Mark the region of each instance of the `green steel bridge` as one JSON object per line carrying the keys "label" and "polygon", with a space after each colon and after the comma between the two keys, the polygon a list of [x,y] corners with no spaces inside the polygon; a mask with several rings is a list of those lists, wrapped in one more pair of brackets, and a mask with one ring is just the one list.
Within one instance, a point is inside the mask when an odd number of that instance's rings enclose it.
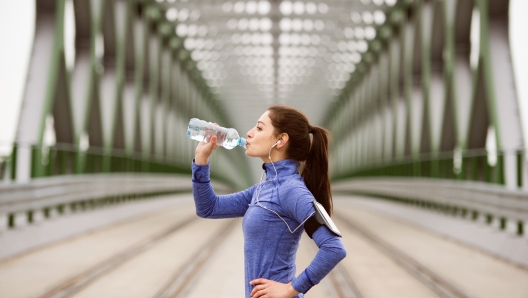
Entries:
{"label": "green steel bridge", "polygon": [[[0,139],[0,297],[146,297],[243,297],[230,286],[244,288],[228,278],[224,290],[211,291],[200,276],[216,275],[238,276],[230,264],[213,257],[219,255],[243,267],[226,243],[242,245],[231,221],[205,227],[194,220],[189,202],[191,164],[196,143],[185,136],[189,118],[199,118],[237,129],[244,136],[270,104],[283,104],[302,110],[314,124],[326,127],[332,134],[330,169],[336,205],[336,222],[344,227],[348,255],[359,254],[335,270],[309,297],[528,297],[528,166],[528,104],[526,50],[521,22],[527,6],[520,0],[137,0],[25,0],[32,22],[28,52],[20,98],[0,98],[0,101],[20,102],[16,109],[3,111],[17,116],[12,139]],[[260,162],[248,159],[241,148],[219,149],[211,159],[211,178],[218,192],[239,191],[257,182],[261,172]],[[174,261],[175,272],[162,267],[163,259],[149,263],[169,278],[158,284],[141,275],[140,257],[165,245],[191,242],[196,233],[203,234],[205,242],[177,248],[181,261]],[[80,252],[87,261],[74,268],[76,258],[60,260],[63,252]],[[139,231],[135,241],[118,230],[119,224]],[[305,264],[313,252],[309,244],[300,251],[300,264]],[[357,259],[374,262],[386,273],[377,274]],[[119,268],[128,268],[138,276],[118,276]],[[396,276],[399,285],[382,283],[383,277]],[[156,220],[144,214],[153,214],[168,221],[155,228]],[[374,287],[366,275],[380,279],[381,286]],[[141,289],[134,278],[145,282],[151,290]],[[171,222],[171,218],[189,218],[189,223]],[[122,246],[111,245],[113,237],[123,239]],[[70,241],[86,241],[87,251]],[[474,250],[478,260],[471,258],[463,247]],[[19,268],[37,266],[31,275]],[[108,250],[97,251],[100,240]],[[25,282],[35,284],[33,290],[24,287]],[[9,73],[10,69],[0,66],[0,73]],[[21,26],[0,21],[0,26]],[[189,235],[179,235],[190,225]],[[404,223],[420,228],[411,231]],[[205,264],[225,271],[212,271]],[[431,247],[417,247],[426,241]],[[382,230],[390,225],[395,231]]]}

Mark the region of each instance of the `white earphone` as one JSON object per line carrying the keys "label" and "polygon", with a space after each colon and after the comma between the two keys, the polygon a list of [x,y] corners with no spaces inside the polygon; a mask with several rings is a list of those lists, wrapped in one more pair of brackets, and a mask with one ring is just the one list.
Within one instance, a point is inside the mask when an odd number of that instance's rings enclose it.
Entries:
{"label": "white earphone", "polygon": [[275,143],[278,144],[282,143],[281,142],[281,140],[279,140]]}

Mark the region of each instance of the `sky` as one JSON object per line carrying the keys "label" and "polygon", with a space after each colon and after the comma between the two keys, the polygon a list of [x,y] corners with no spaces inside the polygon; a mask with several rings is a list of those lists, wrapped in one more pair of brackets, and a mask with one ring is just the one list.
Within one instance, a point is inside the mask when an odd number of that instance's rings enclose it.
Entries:
{"label": "sky", "polygon": [[23,94],[23,85],[25,81],[27,73],[28,61],[30,56],[32,39],[34,32],[34,10],[35,0],[0,0],[0,38],[3,42],[0,48],[0,156],[11,150],[7,146],[12,143],[16,132],[16,127]]}
{"label": "sky", "polygon": [[526,38],[526,28],[528,28],[528,19],[526,15],[528,12],[528,1],[524,0],[514,0],[510,2],[510,36],[512,51],[512,56],[514,67],[514,71],[516,79],[516,86],[523,130],[523,138],[525,141],[525,147],[528,147],[528,63],[528,38]]}
{"label": "sky", "polygon": [[[12,143],[14,139],[23,96],[23,88],[27,75],[27,71],[34,31],[35,5],[35,0],[0,0],[0,40],[5,41],[0,48],[0,157],[9,154]],[[528,40],[525,36],[525,28],[528,28],[528,19],[525,15],[528,11],[528,0],[510,0],[510,36],[516,84],[522,123],[524,140],[528,140],[528,83],[528,56]],[[72,24],[66,29],[72,29],[74,20],[72,15],[66,15],[66,24]],[[74,53],[66,48],[68,64],[74,59]],[[74,35],[74,30],[66,30],[66,38],[72,39]],[[67,40],[65,44],[72,44]]]}

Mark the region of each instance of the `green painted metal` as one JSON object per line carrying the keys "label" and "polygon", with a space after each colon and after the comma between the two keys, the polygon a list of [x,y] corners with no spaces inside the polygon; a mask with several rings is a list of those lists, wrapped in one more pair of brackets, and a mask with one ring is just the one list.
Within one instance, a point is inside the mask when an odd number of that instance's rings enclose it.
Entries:
{"label": "green painted metal", "polygon": [[[65,0],[37,5],[37,19],[41,20],[43,15],[52,16],[53,40],[50,46],[49,66],[43,98],[39,99],[42,104],[39,119],[29,119],[38,123],[21,123],[23,127],[38,127],[38,136],[19,138],[12,151],[10,167],[10,179],[18,180],[17,173],[27,160],[31,178],[61,175],[103,172],[129,172],[190,173],[191,160],[197,143],[188,139],[185,134],[189,118],[197,117],[229,125],[227,118],[183,46],[182,40],[175,35],[174,28],[164,18],[159,4],[152,1],[98,0],[75,1],[78,37],[75,45],[79,59],[70,75],[65,68],[64,21]],[[249,168],[242,157],[243,151],[219,151],[217,164],[212,169],[212,178],[226,182],[237,189],[250,184]],[[47,147],[43,143],[46,116],[50,114],[54,115],[58,144]],[[88,149],[79,147],[84,134],[88,135],[90,145]],[[21,149],[30,152],[27,159],[20,159],[19,153]],[[99,51],[104,45],[104,55]],[[37,29],[36,39],[41,38]],[[27,116],[20,121],[28,121]],[[64,127],[73,128],[69,132]],[[78,13],[84,9],[86,14]]]}
{"label": "green painted metal", "polygon": [[[330,129],[335,137],[331,155],[332,177],[338,179],[363,175],[425,177],[477,180],[509,185],[522,186],[524,165],[514,141],[517,124],[508,120],[499,99],[503,94],[496,74],[497,60],[494,56],[493,30],[504,18],[489,8],[505,6],[500,0],[448,0],[442,1],[400,0],[387,17],[387,22],[377,27],[377,37],[372,40],[335,104],[326,117],[324,125]],[[86,69],[77,64],[70,75],[65,67],[64,20],[65,0],[37,5],[37,17],[53,16],[53,40],[50,44],[45,87],[38,87],[43,98],[30,102],[39,104],[39,115],[22,117],[24,121],[37,121],[20,126],[35,128],[35,136],[18,138],[10,162],[11,178],[17,179],[17,173],[26,166],[24,158],[30,151],[29,168],[32,178],[95,171],[168,171],[159,161],[169,163],[171,168],[189,168],[196,144],[186,138],[184,132],[189,118],[196,117],[230,126],[224,107],[217,101],[185,48],[183,39],[175,35],[173,25],[165,20],[162,6],[154,1],[96,0],[75,1],[75,9],[87,9],[89,13],[83,15],[79,13],[77,46],[80,62],[86,62]],[[219,150],[212,167],[213,177],[226,172],[238,185],[249,184],[251,176],[242,151]],[[480,29],[479,64],[474,70],[469,67],[469,18],[473,9],[480,13]],[[48,148],[43,144],[44,120],[50,114],[54,116],[59,145]],[[491,152],[486,152],[487,127],[492,127],[497,141],[497,161],[490,166]],[[85,133],[90,137],[90,148],[86,150],[79,147]],[[102,37],[105,51],[102,56],[98,51]],[[67,143],[69,150],[60,149]]]}
{"label": "green painted metal", "polygon": [[[363,54],[363,58],[334,107],[327,115],[325,125],[337,136],[331,155],[339,157],[332,160],[332,179],[368,176],[436,177],[441,178],[475,180],[512,186],[512,176],[514,187],[522,187],[522,174],[524,163],[517,152],[520,147],[513,139],[521,140],[520,125],[505,118],[505,112],[499,113],[497,95],[498,76],[492,67],[497,67],[496,57],[491,56],[490,38],[493,26],[503,26],[504,18],[500,11],[489,11],[490,6],[504,10],[506,3],[493,0],[449,0],[436,2],[416,0],[412,1],[399,1],[388,17],[389,22],[378,28],[378,38],[369,44],[369,52]],[[475,49],[479,55],[479,64],[472,72],[469,68],[469,36],[471,21],[468,17],[473,9],[480,11],[480,46]],[[487,132],[491,125],[497,141],[496,152],[486,150]],[[508,93],[508,109],[513,109],[514,94]],[[513,132],[508,136],[504,136],[504,124]],[[378,147],[385,148],[381,156],[376,153]],[[511,70],[506,66],[501,71],[508,75]],[[472,84],[464,78],[467,72],[471,78]]]}

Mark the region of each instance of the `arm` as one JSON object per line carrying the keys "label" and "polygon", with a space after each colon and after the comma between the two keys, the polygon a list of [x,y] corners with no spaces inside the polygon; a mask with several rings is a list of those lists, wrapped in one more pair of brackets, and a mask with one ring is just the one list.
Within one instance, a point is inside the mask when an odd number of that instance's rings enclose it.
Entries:
{"label": "arm", "polygon": [[291,282],[294,289],[300,292],[305,293],[312,287],[320,282],[340,261],[346,257],[346,250],[340,238],[334,234],[327,228],[324,226],[320,226],[312,235],[314,241],[319,248],[319,250],[309,266],[297,277]]}
{"label": "arm", "polygon": [[[320,282],[346,255],[346,251],[340,237],[331,232],[326,226],[319,226],[313,233],[311,237],[319,248],[315,257],[307,268],[293,280],[291,284],[295,290],[302,293],[306,293],[309,289]],[[311,193],[306,188],[302,187],[301,188],[291,189],[288,198],[290,198],[285,206],[289,212],[291,217],[296,219],[300,223],[305,221],[308,217],[313,215],[315,211],[313,204],[315,199]]]}
{"label": "arm", "polygon": [[[263,295],[266,297],[293,297],[299,293],[305,293],[312,287],[320,282],[347,254],[341,239],[324,226],[320,226],[312,233],[312,238],[319,248],[319,250],[309,266],[297,277],[287,284],[283,284],[265,279],[258,279],[251,281],[250,285],[258,285],[253,290],[251,294],[252,298],[257,298]],[[281,205],[288,214],[289,217],[294,219],[300,224],[314,214],[315,210],[312,203],[314,199],[313,195],[304,187],[291,187],[284,195],[281,199]]]}
{"label": "arm", "polygon": [[253,187],[237,193],[227,195],[217,196],[211,186],[209,175],[209,165],[199,165],[193,162],[192,167],[193,172],[192,176],[193,186],[192,186],[197,215],[204,218],[224,218],[239,217],[244,215],[251,200],[254,189]]}
{"label": "arm", "polygon": [[346,256],[346,251],[339,237],[335,235],[324,226],[320,226],[312,235],[314,240],[319,247],[319,251],[310,265],[296,278],[292,282],[285,284],[261,278],[250,282],[251,285],[256,285],[251,292],[251,298],[267,297],[276,298],[290,298],[301,293],[306,293],[312,287],[320,282],[335,266],[340,261]]}
{"label": "arm", "polygon": [[217,196],[212,189],[210,182],[210,175],[209,158],[212,153],[218,148],[216,136],[212,136],[209,143],[200,142],[195,151],[195,158],[192,165],[192,170],[193,192],[197,215],[206,218],[220,218],[239,217],[244,215],[251,200],[254,189],[253,187],[241,192],[222,196]]}

